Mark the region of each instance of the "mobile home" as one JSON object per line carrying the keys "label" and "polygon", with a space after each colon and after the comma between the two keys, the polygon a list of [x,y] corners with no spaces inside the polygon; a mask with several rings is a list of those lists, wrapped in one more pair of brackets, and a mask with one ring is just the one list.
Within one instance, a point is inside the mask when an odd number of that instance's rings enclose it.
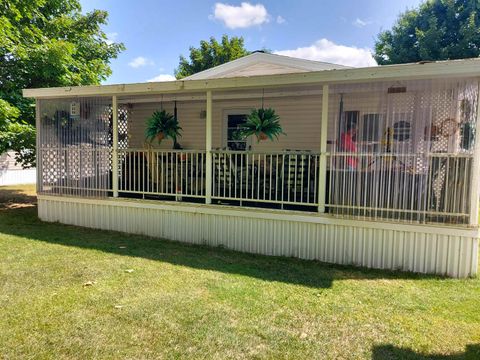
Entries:
{"label": "mobile home", "polygon": [[[192,243],[222,246],[239,251],[318,260],[324,262],[463,277],[474,276],[477,271],[480,168],[479,114],[480,59],[472,59],[362,68],[353,68],[262,53],[254,54],[177,81],[133,84],[36,89],[24,89],[24,96],[36,98],[37,120],[37,177],[39,216],[42,220],[140,234]],[[279,116],[284,133],[275,142],[239,137],[238,131],[251,109],[272,108]],[[165,139],[160,144],[145,142],[145,123],[155,110],[165,110],[176,117],[183,130],[175,150],[171,140]],[[342,137],[351,127],[355,127],[354,150],[342,147]]]}

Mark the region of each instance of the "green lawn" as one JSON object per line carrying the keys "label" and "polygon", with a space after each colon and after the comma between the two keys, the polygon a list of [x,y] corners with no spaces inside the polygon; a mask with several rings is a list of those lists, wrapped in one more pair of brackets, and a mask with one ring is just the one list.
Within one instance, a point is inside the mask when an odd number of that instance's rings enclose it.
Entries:
{"label": "green lawn", "polygon": [[0,359],[45,358],[66,359],[89,358],[134,359],[157,358],[319,358],[411,359],[426,358],[443,359],[480,358],[480,279],[457,280],[409,274],[351,268],[292,259],[257,256],[112,232],[98,231],[57,224],[42,223],[37,219],[33,187],[16,188],[0,188]]}

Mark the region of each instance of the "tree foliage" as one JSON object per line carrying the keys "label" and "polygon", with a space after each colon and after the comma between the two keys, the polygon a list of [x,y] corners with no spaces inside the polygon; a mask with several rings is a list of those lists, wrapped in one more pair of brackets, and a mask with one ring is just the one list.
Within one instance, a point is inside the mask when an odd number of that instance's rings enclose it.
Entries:
{"label": "tree foliage", "polygon": [[118,55],[124,48],[123,44],[111,43],[100,27],[107,22],[107,12],[96,10],[82,15],[80,2],[76,0],[0,0],[0,83],[0,153],[6,150],[13,150],[21,153],[17,159],[26,167],[33,165],[34,157],[34,141],[35,137],[34,124],[35,114],[33,100],[22,98],[22,88],[29,88],[99,84],[111,74],[110,60]]}
{"label": "tree foliage", "polygon": [[393,64],[423,61],[455,59],[476,57],[480,56],[480,0],[429,0],[420,5],[418,9],[409,10],[401,14],[392,29],[380,33],[375,44],[375,59],[380,64]]}
{"label": "tree foliage", "polygon": [[190,53],[188,61],[184,56],[180,56],[179,66],[175,71],[175,75],[177,79],[180,79],[193,74],[228,62],[242,57],[249,54],[249,51],[245,50],[243,37],[233,37],[229,39],[227,35],[223,35],[220,43],[212,36],[209,41],[201,40],[199,48],[191,47],[189,48]]}

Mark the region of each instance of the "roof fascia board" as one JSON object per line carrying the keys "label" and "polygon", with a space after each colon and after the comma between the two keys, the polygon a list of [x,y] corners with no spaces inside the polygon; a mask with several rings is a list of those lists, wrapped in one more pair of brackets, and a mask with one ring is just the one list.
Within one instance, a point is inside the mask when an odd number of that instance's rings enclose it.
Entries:
{"label": "roof fascia board", "polygon": [[367,81],[419,79],[428,78],[436,78],[480,76],[480,59],[468,59],[466,60],[458,60],[419,64],[410,64],[360,68],[327,70],[314,72],[230,78],[199,80],[184,80],[167,82],[77,87],[32,89],[25,89],[22,94],[26,97],[44,98],[55,97],[96,96],[129,95],[136,95],[158,93],[200,92],[210,90],[221,90],[294,85],[318,84],[325,83],[333,84],[338,83],[351,83]]}
{"label": "roof fascia board", "polygon": [[[322,88],[317,89],[285,91],[279,91],[264,93],[259,89],[254,92],[235,94],[237,93],[231,94],[227,92],[223,93],[216,93],[212,94],[213,101],[231,100],[250,99],[258,99],[263,96],[268,99],[271,98],[294,97],[317,96],[322,95]],[[177,96],[176,94],[166,95],[167,96],[159,95],[152,95],[151,97],[145,98],[126,97],[118,100],[119,103],[130,103],[134,104],[139,103],[165,102],[178,101],[206,101],[206,94],[201,94],[190,96]]]}

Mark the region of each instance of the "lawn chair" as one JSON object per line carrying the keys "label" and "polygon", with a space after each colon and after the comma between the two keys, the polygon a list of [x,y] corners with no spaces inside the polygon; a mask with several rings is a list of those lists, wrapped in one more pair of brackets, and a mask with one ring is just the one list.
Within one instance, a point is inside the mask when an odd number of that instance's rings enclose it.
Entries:
{"label": "lawn chair", "polygon": [[231,154],[219,153],[215,154],[213,163],[214,167],[214,194],[220,197],[227,197],[231,190],[231,186],[232,176],[231,167],[232,163]]}
{"label": "lawn chair", "polygon": [[291,202],[304,202],[308,201],[307,196],[308,193],[314,193],[312,191],[308,191],[310,186],[309,182],[312,178],[309,174],[309,169],[310,155],[306,154],[302,153],[294,154],[286,154],[284,157],[284,200]]}

